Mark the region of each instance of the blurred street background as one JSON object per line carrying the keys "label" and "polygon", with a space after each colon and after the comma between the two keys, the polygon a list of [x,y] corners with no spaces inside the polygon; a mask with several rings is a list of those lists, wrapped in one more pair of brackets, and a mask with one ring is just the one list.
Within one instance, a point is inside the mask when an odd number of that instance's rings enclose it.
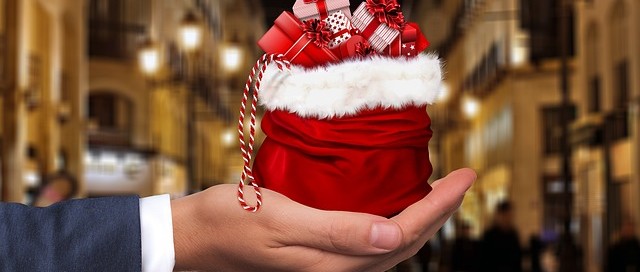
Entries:
{"label": "blurred street background", "polygon": [[[395,269],[399,271],[522,271],[583,271],[640,271],[640,245],[636,238],[640,229],[640,148],[640,0],[407,0],[399,1],[408,20],[418,23],[432,44],[429,50],[443,58],[446,73],[445,88],[437,103],[427,108],[433,120],[434,137],[430,144],[435,180],[458,168],[471,167],[480,175],[458,212],[416,257]],[[292,0],[0,0],[0,200],[43,206],[70,198],[131,194],[143,196],[168,193],[177,198],[218,184],[238,182],[242,163],[236,131],[242,88],[252,64],[263,53],[255,44],[283,10],[291,10]],[[499,254],[499,267],[487,268],[492,252]],[[363,1],[351,0],[352,10]]]}

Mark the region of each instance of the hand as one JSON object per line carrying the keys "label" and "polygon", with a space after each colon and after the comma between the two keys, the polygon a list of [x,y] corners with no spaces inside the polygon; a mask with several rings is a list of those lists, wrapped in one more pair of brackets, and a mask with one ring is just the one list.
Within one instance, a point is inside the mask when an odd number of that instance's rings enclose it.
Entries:
{"label": "hand", "polygon": [[475,172],[467,169],[454,172],[433,184],[433,192],[391,219],[359,213],[323,211],[304,206],[270,190],[263,189],[264,205],[258,213],[250,213],[241,209],[236,199],[236,185],[215,186],[203,192],[173,201],[172,206],[176,263],[176,270],[241,271],[384,271],[413,256],[441,227],[460,205],[465,193],[475,180]]}

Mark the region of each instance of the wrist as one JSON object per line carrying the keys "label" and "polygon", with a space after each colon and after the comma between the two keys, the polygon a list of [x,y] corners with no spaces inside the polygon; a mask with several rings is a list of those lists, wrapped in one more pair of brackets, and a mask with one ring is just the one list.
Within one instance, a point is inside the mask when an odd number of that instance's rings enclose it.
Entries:
{"label": "wrist", "polygon": [[198,224],[197,217],[193,216],[195,213],[187,200],[188,197],[171,201],[172,216],[174,240],[175,262],[175,270],[189,270],[193,265],[191,259],[197,251],[195,247],[197,247],[199,243],[196,242],[197,228],[196,224]]}

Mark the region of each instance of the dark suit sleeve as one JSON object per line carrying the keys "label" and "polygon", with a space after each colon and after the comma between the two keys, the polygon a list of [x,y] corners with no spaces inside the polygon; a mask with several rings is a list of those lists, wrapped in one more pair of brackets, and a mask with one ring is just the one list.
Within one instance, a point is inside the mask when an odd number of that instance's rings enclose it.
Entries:
{"label": "dark suit sleeve", "polygon": [[141,271],[141,235],[138,197],[115,197],[69,201],[46,208],[35,208],[17,204],[0,203],[0,271]]}

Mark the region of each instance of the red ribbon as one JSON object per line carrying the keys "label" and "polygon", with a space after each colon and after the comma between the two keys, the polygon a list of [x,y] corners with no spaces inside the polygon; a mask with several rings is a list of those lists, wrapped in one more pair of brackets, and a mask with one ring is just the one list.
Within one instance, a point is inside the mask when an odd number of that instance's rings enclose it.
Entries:
{"label": "red ribbon", "polygon": [[380,23],[385,24],[394,29],[400,30],[404,27],[405,23],[405,19],[400,7],[396,0],[366,0],[366,7],[369,13],[373,15]]}
{"label": "red ribbon", "polygon": [[292,61],[294,61],[299,55],[311,42],[305,35],[303,35],[294,43],[288,51],[284,53],[285,59]]}
{"label": "red ribbon", "polygon": [[331,33],[327,24],[323,21],[316,19],[311,19],[313,20],[308,20],[303,23],[302,26],[304,33],[290,48],[284,55],[288,59],[292,61],[310,44],[313,43],[317,46],[321,48],[326,48],[331,40]]}
{"label": "red ribbon", "polygon": [[319,47],[322,48],[327,47],[331,39],[331,32],[326,22],[316,19],[308,20],[303,23],[303,30],[305,33],[306,37]]}
{"label": "red ribbon", "polygon": [[378,21],[374,20],[362,31],[362,35],[366,37],[371,37],[373,34],[378,28],[382,23]]}
{"label": "red ribbon", "polygon": [[332,40],[343,35],[348,33],[349,34],[352,36],[355,35],[360,35],[360,31],[356,28],[350,28],[352,29],[346,28],[345,28],[331,35],[330,39]]}
{"label": "red ribbon", "polygon": [[332,40],[341,36],[348,33],[352,33],[351,32],[350,30],[345,28],[345,29],[340,30],[342,31],[337,32],[330,36],[330,40]]}
{"label": "red ribbon", "polygon": [[326,2],[326,0],[304,0],[304,3],[307,4],[315,3],[317,7],[320,17],[321,20],[328,18],[328,10]]}

